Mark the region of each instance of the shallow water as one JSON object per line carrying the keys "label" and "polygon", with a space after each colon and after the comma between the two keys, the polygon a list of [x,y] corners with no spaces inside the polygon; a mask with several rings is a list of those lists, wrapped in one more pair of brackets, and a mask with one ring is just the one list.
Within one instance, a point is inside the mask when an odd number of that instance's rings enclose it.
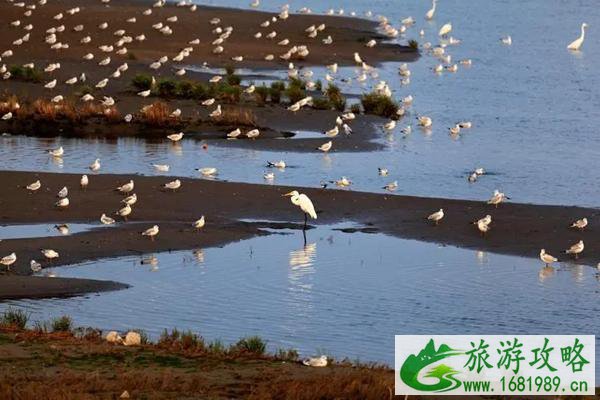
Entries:
{"label": "shallow water", "polygon": [[[171,174],[195,176],[193,169],[200,166],[216,166],[221,170],[220,179],[261,183],[265,160],[281,159],[297,167],[276,175],[275,183],[317,187],[320,181],[347,176],[353,181],[355,190],[378,191],[389,181],[399,180],[398,193],[453,198],[486,199],[494,189],[502,189],[518,202],[598,206],[600,186],[595,184],[599,176],[598,169],[593,167],[600,154],[600,137],[597,132],[600,78],[595,67],[600,57],[600,44],[596,30],[600,25],[600,9],[594,0],[581,0],[575,4],[557,0],[474,2],[447,0],[440,4],[434,21],[427,22],[422,18],[431,3],[413,0],[398,4],[390,1],[334,0],[326,5],[363,14],[367,9],[387,15],[397,27],[400,19],[412,15],[417,22],[400,41],[412,38],[434,41],[439,26],[451,20],[454,26],[453,35],[462,40],[462,45],[447,48],[454,60],[472,58],[473,66],[468,68],[460,66],[458,72],[434,75],[430,69],[439,62],[428,54],[409,66],[412,72],[410,86],[401,86],[396,63],[388,63],[378,70],[380,78],[389,82],[397,99],[412,93],[415,99],[411,112],[392,135],[381,134],[380,141],[386,143],[385,150],[372,153],[334,153],[325,155],[258,151],[210,146],[208,151],[201,151],[199,142],[185,141],[179,146],[126,139],[111,142],[99,140],[38,139],[14,137],[0,139],[0,168],[78,172],[87,172],[86,167],[97,156],[105,163],[102,172],[154,173],[149,164],[155,162],[172,164]],[[590,26],[582,52],[570,53],[565,46],[578,36],[580,23],[585,20]],[[454,139],[449,137],[447,128],[459,120],[471,120],[475,126]],[[430,133],[416,129],[415,114],[429,114],[435,121]],[[60,144],[66,147],[67,153],[62,162],[50,159],[41,151]],[[290,1],[292,11],[306,5],[322,13],[326,7],[316,0]],[[474,184],[467,184],[466,175],[477,166],[491,172]],[[341,85],[345,92],[358,93],[371,87],[377,79],[364,84]],[[248,7],[246,0],[224,0],[217,5]],[[260,9],[276,10],[281,1],[264,0]],[[377,166],[390,169],[389,180],[377,177]],[[355,77],[354,68],[342,68],[337,77]],[[498,38],[512,34],[513,46],[503,46]],[[399,128],[413,124],[413,134],[400,135]],[[324,68],[313,68],[316,79],[324,76]],[[424,39],[417,37],[421,27],[427,32]]]}
{"label": "shallow water", "polygon": [[279,230],[274,234],[227,245],[223,248],[157,254],[153,262],[151,257],[127,257],[52,269],[58,276],[109,279],[132,284],[132,289],[67,299],[9,301],[0,305],[0,309],[10,306],[26,307],[34,319],[46,319],[64,314],[72,315],[77,325],[88,325],[108,329],[143,328],[155,339],[163,328],[191,329],[207,338],[232,342],[243,336],[257,334],[269,340],[269,348],[290,347],[299,349],[303,355],[325,352],[338,357],[393,363],[393,334],[463,334],[476,333],[499,334],[594,334],[600,330],[600,320],[589,317],[600,313],[600,282],[592,268],[571,264],[558,264],[556,270],[545,270],[539,261],[511,256],[497,255],[400,239],[379,234],[344,233],[331,227],[319,227],[308,232],[306,247],[300,231]]}
{"label": "shallow water", "polygon": [[61,226],[63,223],[51,224],[26,224],[6,225],[0,226],[0,240],[44,237],[63,236],[84,232],[93,229],[104,227],[104,225],[96,224],[91,224],[69,223],[66,228]]}

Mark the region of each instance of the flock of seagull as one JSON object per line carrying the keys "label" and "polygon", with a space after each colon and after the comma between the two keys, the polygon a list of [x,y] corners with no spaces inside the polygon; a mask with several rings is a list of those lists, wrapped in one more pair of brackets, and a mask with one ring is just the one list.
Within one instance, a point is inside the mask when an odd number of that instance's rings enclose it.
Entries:
{"label": "flock of seagull", "polygon": [[[462,41],[451,36],[453,25],[449,21],[438,30],[439,43],[435,45],[429,42],[423,43],[421,47],[441,62],[432,68],[434,73],[456,72],[460,65],[471,65],[471,59],[461,60],[457,63],[452,63],[452,56],[447,52],[448,46],[457,45]],[[291,46],[288,38],[279,39],[276,45],[287,50],[277,57],[289,63],[287,73],[289,78],[304,78],[309,90],[316,88],[312,71],[298,68],[292,60],[303,60],[310,54],[309,45],[301,44]],[[116,29],[113,34],[117,41],[112,44],[102,44],[97,47],[102,55],[97,63],[101,66],[109,66],[117,56],[125,56],[128,52],[126,45],[147,40],[145,33],[133,35],[126,29]],[[24,21],[16,20],[10,22],[11,27],[25,30],[25,34],[12,41],[14,47],[0,52],[0,62],[13,57],[18,48],[29,41],[33,26],[25,21],[36,9],[45,5],[48,0],[38,0],[36,5],[8,0],[16,7],[25,8]],[[80,7],[74,7],[52,17],[58,25],[48,29],[44,40],[51,50],[69,50],[69,44],[60,40],[61,33],[67,29],[63,22],[81,11]],[[284,5],[279,14],[263,21],[253,37],[258,40],[274,40],[279,33],[273,28],[290,17],[289,5]],[[115,189],[125,196],[120,202],[121,206],[113,215],[126,221],[133,211],[138,198],[134,192],[135,182],[131,180]],[[213,27],[212,53],[221,55],[228,40],[234,31],[233,26],[222,26],[220,18],[213,18],[209,22]],[[384,15],[378,17],[380,31],[391,40],[403,34],[416,23],[413,17],[404,18],[397,28]],[[180,63],[194,51],[194,47],[201,43],[199,38],[192,38],[186,47],[173,57],[163,55],[147,67],[154,71],[161,69],[169,62]],[[310,198],[305,194],[294,191],[285,194],[303,213],[305,230],[308,218],[317,219],[315,208]],[[336,117],[332,128],[324,132],[328,138],[333,138],[343,132],[347,135],[352,134],[351,122],[357,117],[353,112],[345,112]],[[353,56],[357,69],[355,81],[361,83],[370,79],[377,80],[379,76],[376,69],[365,62],[358,51]],[[412,94],[402,98],[395,117],[383,124],[383,131],[391,132],[396,129],[398,119],[405,115],[413,100]],[[306,37],[314,39],[321,35],[321,42],[325,45],[330,45],[335,41],[331,35],[326,35],[327,26],[323,23],[305,28]],[[123,63],[107,77],[95,83],[95,89],[105,90],[112,80],[120,79],[129,68],[128,63]],[[165,36],[171,36],[178,20],[177,16],[172,16],[163,21],[152,24],[151,28]],[[239,127],[226,134],[230,140],[244,136],[253,140],[261,134],[258,128],[243,132]],[[152,7],[144,10],[141,16],[131,16],[125,21],[133,27],[139,19],[152,15],[154,9],[163,7],[166,0],[158,0]],[[54,206],[61,209],[70,207],[69,190],[65,185],[58,193]],[[492,216],[487,215],[473,223],[483,236],[491,230]],[[202,106],[215,107],[209,114],[211,118],[219,118],[223,112],[220,104],[213,98],[202,101]],[[313,104],[313,97],[307,96],[287,107],[289,111],[294,113]],[[582,23],[580,37],[566,47],[572,51],[578,51],[583,45],[587,23]],[[387,82],[381,81],[374,84],[374,92],[392,98],[392,92]],[[508,199],[506,195],[496,189],[487,203],[496,207]],[[402,85],[410,83],[411,72],[407,64],[401,64],[398,70]],[[462,121],[449,128],[450,135],[458,135],[461,131],[472,127],[472,121]],[[428,115],[417,115],[417,124],[424,129],[430,129],[435,122]],[[579,241],[564,252],[577,258],[584,250],[584,241]],[[327,65],[326,82],[337,80],[338,63]],[[80,73],[64,81],[66,86],[87,82],[86,73]],[[153,241],[159,233],[159,225],[154,225],[140,233]],[[444,210],[440,209],[426,218],[437,226],[444,218]],[[176,192],[182,185],[181,180],[177,179],[164,184],[163,190]],[[17,255],[12,253],[0,259],[0,264],[10,268],[17,260]],[[558,260],[542,248],[540,258],[547,266]],[[46,260],[51,261],[59,257],[59,253],[51,249],[42,249],[42,254]],[[203,177],[214,177],[219,172],[213,167],[198,168]],[[478,168],[468,175],[468,182],[474,182],[486,172],[482,168]],[[100,217],[101,224],[112,225],[116,223],[116,219],[104,213]],[[51,157],[62,158],[65,152],[62,146],[48,151]],[[347,177],[332,181],[338,187],[349,187],[352,183]],[[426,20],[434,19],[438,1],[433,0],[432,7],[425,15]],[[112,107],[117,100],[105,95],[100,102],[105,107]],[[321,152],[327,153],[332,149],[334,142],[329,140],[318,147]],[[59,87],[58,78],[44,83],[44,87],[50,91]],[[38,180],[26,186],[27,191],[37,192],[43,184]],[[198,7],[185,0],[176,3],[194,13]],[[572,228],[582,230],[587,226],[587,218],[573,222]],[[173,142],[183,140],[184,132],[168,134],[167,139]],[[44,72],[51,73],[61,68],[60,63],[54,62],[44,68]],[[101,168],[101,161],[97,159],[89,165],[90,172],[97,173]],[[205,227],[205,216],[191,224],[197,231]],[[286,167],[285,161],[270,161],[267,166],[282,169]],[[398,181],[392,181],[382,188],[392,192],[398,188]],[[12,77],[4,63],[0,68],[3,80]],[[168,172],[170,168],[167,164],[152,164],[157,171]],[[90,179],[87,175],[82,175],[80,185],[83,190],[89,185]],[[97,55],[90,52],[82,57],[87,62],[97,61]],[[31,269],[36,272],[41,269],[41,264],[35,260],[30,260]],[[87,93],[80,98],[83,103],[96,100],[93,95]],[[179,77],[186,74],[185,68],[176,66],[174,74]],[[64,95],[58,94],[52,97],[52,102],[57,103],[64,101]],[[92,42],[91,36],[83,36],[79,43],[87,45]],[[503,45],[512,45],[512,38],[507,36],[500,39]],[[144,99],[151,94],[151,90],[144,90],[136,94]],[[109,22],[102,22],[97,25],[98,30],[107,30]],[[379,176],[387,176],[389,171],[381,166],[378,170]],[[369,48],[377,46],[378,42],[373,39],[364,44]],[[265,180],[273,180],[275,176],[273,172],[264,173]],[[80,24],[71,27],[76,32],[83,32],[84,26]],[[238,55],[230,58],[235,62],[242,62],[245,57]],[[276,54],[268,54],[263,57],[267,61],[275,60]],[[182,113],[178,108],[170,115],[178,119]],[[326,13],[343,15],[345,10],[331,10]],[[2,120],[12,119],[12,112],[1,115]],[[254,92],[255,86],[251,85],[243,91],[249,94]],[[405,134],[410,134],[412,127],[408,125],[401,130]],[[223,79],[219,74],[209,80],[215,83]],[[130,123],[135,116],[128,114],[123,118]],[[254,9],[260,5],[259,0],[254,0],[251,5]],[[303,7],[299,13],[312,13],[310,9]],[[34,64],[30,62],[23,67],[33,68]],[[370,12],[366,12],[367,18],[374,15]],[[418,35],[425,36],[422,29]],[[100,0],[105,4],[111,0]],[[143,111],[152,105],[145,105]]]}

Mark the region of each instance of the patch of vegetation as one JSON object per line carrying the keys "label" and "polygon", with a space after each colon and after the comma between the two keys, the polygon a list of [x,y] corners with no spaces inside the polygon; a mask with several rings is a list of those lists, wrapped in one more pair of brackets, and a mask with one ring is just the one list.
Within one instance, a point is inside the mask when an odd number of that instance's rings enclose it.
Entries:
{"label": "patch of vegetation", "polygon": [[275,354],[275,358],[279,360],[291,362],[295,362],[298,361],[299,355],[297,350],[293,349],[285,349],[279,348]]}
{"label": "patch of vegetation", "polygon": [[226,349],[225,345],[223,343],[220,339],[215,339],[217,340],[214,340],[208,344],[208,350],[211,354],[220,355],[225,354],[227,350]]}
{"label": "patch of vegetation", "polygon": [[234,346],[236,350],[260,356],[264,355],[266,351],[266,343],[263,339],[258,336],[252,336],[240,339]]}
{"label": "patch of vegetation", "polygon": [[355,114],[360,114],[361,110],[361,108],[359,104],[357,103],[353,104],[352,104],[350,108],[350,111]]}
{"label": "patch of vegetation", "polygon": [[35,68],[24,67],[22,66],[14,65],[8,68],[12,78],[29,82],[39,83],[43,81],[44,75],[43,71]]}
{"label": "patch of vegetation", "polygon": [[291,103],[295,103],[307,96],[305,90],[299,87],[294,85],[294,86],[291,85],[286,89],[285,93],[290,102]]}
{"label": "patch of vegetation", "polygon": [[269,88],[263,85],[264,86],[259,86],[255,88],[254,95],[256,103],[260,106],[263,106],[267,101],[269,94]]}
{"label": "patch of vegetation", "polygon": [[152,78],[150,75],[144,74],[137,74],[132,80],[132,84],[136,90],[141,91],[150,89],[152,85]]}
{"label": "patch of vegetation", "polygon": [[240,126],[257,127],[255,114],[250,109],[236,108],[223,108],[220,116],[213,119],[214,122],[219,125],[236,126]]}
{"label": "patch of vegetation", "polygon": [[30,316],[28,313],[20,309],[8,308],[4,313],[0,321],[0,325],[10,327],[21,329],[25,329]]}
{"label": "patch of vegetation", "polygon": [[177,81],[170,79],[158,79],[155,89],[154,87],[155,92],[158,96],[167,98],[176,97],[177,93]]}
{"label": "patch of vegetation", "polygon": [[418,49],[419,46],[417,41],[413,39],[409,40],[408,44],[411,49]]}
{"label": "patch of vegetation", "polygon": [[331,103],[330,103],[329,99],[325,98],[314,98],[312,107],[316,109],[323,110],[330,110],[332,107]]}
{"label": "patch of vegetation", "polygon": [[396,116],[396,113],[399,107],[397,103],[391,98],[384,95],[373,92],[371,93],[361,95],[361,103],[365,113],[369,114],[373,114],[385,117],[391,118]]}
{"label": "patch of vegetation", "polygon": [[146,124],[156,126],[165,126],[170,124],[173,122],[170,116],[171,113],[166,103],[160,101],[156,101],[151,105],[143,108],[140,114],[141,114],[142,119]]}
{"label": "patch of vegetation", "polygon": [[329,83],[325,93],[333,107],[339,111],[344,111],[346,104],[346,100],[343,96],[339,87],[331,83]]}
{"label": "patch of vegetation", "polygon": [[54,319],[51,322],[51,327],[53,332],[69,332],[71,331],[73,327],[73,323],[71,318],[70,317],[65,315]]}
{"label": "patch of vegetation", "polygon": [[188,99],[190,99],[195,97],[195,87],[193,82],[187,81],[180,81],[176,83],[176,85],[175,92],[177,97]]}

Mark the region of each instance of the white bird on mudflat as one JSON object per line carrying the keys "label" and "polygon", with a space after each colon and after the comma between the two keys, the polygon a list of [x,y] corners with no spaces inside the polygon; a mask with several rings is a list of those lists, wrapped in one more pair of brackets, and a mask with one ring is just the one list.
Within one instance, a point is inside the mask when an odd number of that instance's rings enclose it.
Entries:
{"label": "white bird on mudflat", "polygon": [[490,229],[489,225],[491,224],[492,220],[492,219],[491,215],[486,215],[485,217],[478,220],[473,223],[478,226],[477,227],[481,233],[485,235]]}
{"label": "white bird on mudflat", "polygon": [[95,172],[99,170],[100,170],[101,166],[100,159],[95,159],[93,163],[90,164],[88,168],[92,171]]}
{"label": "white bird on mudflat", "polygon": [[57,194],[57,197],[62,198],[64,198],[68,196],[68,189],[65,185]]}
{"label": "white bird on mudflat", "polygon": [[399,186],[397,181],[393,181],[393,182],[387,184],[382,188],[392,192],[390,191],[395,191],[398,187]]}
{"label": "white bird on mudflat", "polygon": [[93,101],[94,99],[94,98],[91,94],[87,93],[81,97],[81,100],[85,102]]}
{"label": "white bird on mudflat", "polygon": [[444,217],[444,213],[443,209],[441,209],[436,212],[433,213],[426,218],[430,221],[432,221],[436,224],[434,225],[438,225],[439,221],[441,221]]}
{"label": "white bird on mudflat", "polygon": [[44,87],[48,89],[52,89],[56,86],[57,82],[57,80],[55,79],[45,84]]}
{"label": "white bird on mudflat", "polygon": [[328,141],[317,148],[319,150],[323,152],[328,152],[332,147],[332,141]]}
{"label": "white bird on mudflat", "polygon": [[254,129],[252,130],[251,130],[246,133],[246,137],[252,139],[254,139],[260,135],[260,131],[258,129]]}
{"label": "white bird on mudflat", "polygon": [[9,269],[11,268],[9,267],[17,261],[17,257],[15,253],[14,252],[0,259],[0,264],[4,265],[5,266]]}
{"label": "white bird on mudflat", "polygon": [[178,179],[175,180],[164,184],[163,188],[166,189],[174,191],[180,188],[181,186],[181,181]]}
{"label": "white bird on mudflat", "polygon": [[196,170],[200,172],[203,176],[211,177],[212,176],[217,175],[218,171],[217,168],[211,167],[205,167],[203,168],[197,168]]}
{"label": "white bird on mudflat", "polygon": [[215,100],[214,98],[210,98],[210,99],[205,100],[200,103],[204,106],[209,106],[213,104],[214,104]]}
{"label": "white bird on mudflat", "polygon": [[325,134],[326,136],[330,137],[334,137],[338,135],[339,133],[339,127],[336,125],[335,127],[331,129],[326,131]]}
{"label": "white bird on mudflat", "polygon": [[181,109],[177,109],[173,111],[170,115],[171,118],[179,118],[181,115],[182,114]]}
{"label": "white bird on mudflat", "polygon": [[185,68],[182,68],[178,69],[175,73],[176,76],[182,76],[186,74],[186,72]]}
{"label": "white bird on mudflat", "polygon": [[395,120],[391,120],[388,122],[383,126],[385,130],[390,131],[394,130],[394,129],[396,126],[396,122]]}
{"label": "white bird on mudflat", "polygon": [[103,213],[100,218],[101,223],[105,225],[110,225],[115,224],[115,220],[114,219],[107,216]]}
{"label": "white bird on mudflat", "polygon": [[209,117],[214,118],[220,117],[222,114],[222,112],[221,105],[219,104],[216,109],[212,111],[209,115]]}
{"label": "white bird on mudflat", "polygon": [[172,134],[168,135],[167,138],[173,142],[177,142],[179,141],[183,138],[184,134],[183,132],[178,132],[180,133]]}
{"label": "white bird on mudflat", "polygon": [[583,44],[585,37],[585,30],[588,26],[588,24],[584,22],[581,26],[581,33],[579,38],[575,40],[567,46],[567,49],[575,51],[579,50]]}
{"label": "white bird on mudflat", "polygon": [[430,10],[429,9],[425,15],[425,19],[428,20],[434,19],[433,18],[436,10],[436,6],[437,0],[433,0],[432,4],[432,8]]}
{"label": "white bird on mudflat", "polygon": [[59,257],[59,253],[52,249],[42,249],[41,252],[46,259],[51,260]]}
{"label": "white bird on mudflat", "polygon": [[327,356],[323,355],[319,357],[311,357],[302,361],[303,365],[314,367],[325,367],[328,365],[328,361]]}
{"label": "white bird on mudflat", "polygon": [[553,262],[557,262],[558,260],[557,258],[547,253],[546,253],[545,249],[541,249],[540,252],[539,256],[542,262],[544,262],[547,267],[550,266]]}
{"label": "white bird on mudflat", "polygon": [[194,228],[198,230],[202,229],[205,225],[205,217],[203,214],[200,219],[196,220],[193,224]]}
{"label": "white bird on mudflat", "polygon": [[588,221],[587,218],[584,217],[584,218],[578,220],[572,223],[571,228],[578,228],[576,229],[582,230],[588,225]]}
{"label": "white bird on mudflat", "polygon": [[148,97],[151,93],[151,89],[146,90],[142,91],[141,91],[137,93],[138,96],[143,97]]}
{"label": "white bird on mudflat", "polygon": [[497,208],[499,204],[508,199],[510,199],[504,193],[497,191],[499,190],[494,190],[492,197],[488,200],[487,204],[490,204],[495,205],[496,209]]}
{"label": "white bird on mudflat", "polygon": [[130,206],[134,205],[137,201],[137,193],[136,195],[135,193],[129,196],[128,196],[122,200],[120,202]]}
{"label": "white bird on mudflat", "polygon": [[358,64],[362,64],[363,62],[363,61],[358,52],[355,52],[354,55],[354,61]]}
{"label": "white bird on mudflat", "polygon": [[124,218],[125,221],[127,221],[127,217],[132,213],[132,209],[130,205],[129,204],[125,204],[125,206],[117,211],[116,214]]}
{"label": "white bird on mudflat", "polygon": [[67,196],[66,198],[62,198],[55,203],[55,206],[59,208],[65,208],[69,206],[70,202]]}
{"label": "white bird on mudflat", "polygon": [[30,262],[30,268],[33,273],[36,273],[41,271],[42,269],[42,267],[40,263],[32,259]]}
{"label": "white bird on mudflat", "polygon": [[453,28],[451,23],[445,23],[441,28],[438,33],[439,36],[445,36],[451,32]]}
{"label": "white bird on mudflat", "polygon": [[143,236],[147,236],[151,238],[152,242],[153,241],[155,236],[158,235],[159,231],[159,226],[157,225],[152,226],[152,227],[147,229],[141,233]]}
{"label": "white bird on mudflat", "polygon": [[580,241],[571,246],[571,247],[564,252],[567,254],[572,254],[576,257],[574,258],[577,259],[579,254],[584,251],[584,244],[583,240],[580,240]]}
{"label": "white bird on mudflat", "polygon": [[116,190],[122,193],[127,194],[133,191],[134,187],[134,182],[135,181],[131,180],[129,182],[123,185],[116,188]]}
{"label": "white bird on mudflat", "polygon": [[227,134],[227,137],[230,138],[237,138],[242,132],[239,128],[235,128],[237,129],[233,130]]}
{"label": "white bird on mudflat", "polygon": [[283,195],[284,196],[290,196],[291,203],[297,206],[301,209],[304,215],[304,225],[303,229],[306,230],[307,220],[309,215],[313,219],[317,219],[317,214],[313,204],[309,197],[305,194],[301,194],[295,190],[290,192]]}
{"label": "white bird on mudflat", "polygon": [[38,180],[26,186],[26,189],[30,191],[34,192],[40,189],[41,188],[41,184],[40,180]]}

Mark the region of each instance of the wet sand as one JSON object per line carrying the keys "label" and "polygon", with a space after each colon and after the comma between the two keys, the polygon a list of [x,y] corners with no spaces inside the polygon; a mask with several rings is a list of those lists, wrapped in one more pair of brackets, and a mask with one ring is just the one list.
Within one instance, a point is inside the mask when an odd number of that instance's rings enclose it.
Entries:
{"label": "wet sand", "polygon": [[130,286],[118,282],[81,279],[53,277],[7,275],[6,275],[0,278],[0,300],[27,298],[65,297],[81,295],[92,292],[99,292],[124,289]]}
{"label": "wet sand", "polygon": [[[79,189],[79,175],[20,172],[0,172],[0,185],[5,188],[0,203],[0,220],[2,224],[45,222],[61,223],[97,221],[102,213],[113,214],[120,206],[121,195],[113,189],[133,178],[138,199],[128,223],[120,222],[115,228],[101,229],[63,237],[7,240],[0,242],[0,254],[17,253],[19,259],[13,269],[16,274],[29,274],[29,259],[41,259],[40,248],[53,248],[62,255],[53,265],[68,264],[107,257],[216,246],[265,233],[260,228],[272,227],[277,228],[278,224],[240,222],[241,218],[299,224],[290,226],[299,229],[303,219],[300,211],[280,195],[295,188],[181,178],[182,188],[174,193],[161,190],[162,185],[174,178],[125,175],[90,175],[90,184],[86,191]],[[478,250],[536,258],[541,247],[565,262],[571,258],[563,253],[564,249],[581,239],[586,242],[586,249],[577,262],[594,266],[600,259],[600,246],[595,221],[600,211],[586,208],[506,203],[497,209],[482,202],[368,193],[340,190],[300,189],[312,198],[318,213],[318,220],[310,223],[328,224],[346,221],[357,224],[357,229]],[[70,188],[71,205],[66,211],[53,208],[57,192],[65,185]],[[490,213],[493,218],[492,229],[486,237],[482,236],[471,222]],[[426,221],[426,215],[442,207],[447,215],[439,226],[433,226]],[[157,223],[161,230],[155,242],[141,236],[139,232]],[[585,232],[568,228],[571,222],[585,215],[591,221]],[[190,224],[202,215],[206,215],[207,225],[201,232],[194,231]],[[39,178],[44,186],[36,193],[29,193],[24,187]]]}
{"label": "wet sand", "polygon": [[[359,18],[318,15],[293,14],[285,21],[280,20],[265,28],[259,27],[262,22],[277,15],[271,12],[200,6],[194,13],[187,7],[176,7],[174,3],[167,3],[164,7],[152,9],[152,14],[148,16],[141,15],[144,10],[153,6],[151,1],[114,1],[106,5],[94,0],[56,0],[36,9],[30,17],[23,18],[23,9],[7,3],[0,4],[0,9],[6,21],[21,19],[35,25],[29,42],[16,49],[14,56],[2,61],[9,63],[22,63],[40,60],[61,62],[63,68],[55,73],[57,77],[67,79],[84,66],[93,82],[103,78],[111,72],[122,62],[128,62],[133,69],[138,65],[148,71],[147,66],[165,54],[172,58],[193,39],[200,38],[200,44],[195,46],[192,54],[181,63],[187,65],[201,65],[205,62],[212,66],[234,65],[246,68],[286,68],[288,62],[278,58],[291,46],[306,44],[311,52],[304,61],[299,61],[300,65],[322,65],[335,62],[341,65],[354,65],[353,53],[359,51],[365,62],[373,65],[386,61],[412,61],[419,53],[405,46],[381,43],[373,48],[366,48],[365,43],[371,39],[383,40],[383,36],[375,32],[377,22]],[[84,62],[81,57],[90,51],[99,56],[98,45],[114,43],[117,39],[113,34],[117,29],[124,29],[133,37],[143,33],[147,36],[144,42],[135,41],[126,45],[130,54],[121,56],[112,53],[115,59],[107,68],[96,65],[99,60]],[[69,49],[50,52],[49,45],[44,43],[45,32],[49,27],[65,24],[66,30],[59,34],[59,41],[69,44]],[[224,53],[212,54],[214,46],[210,43],[218,36],[212,32],[217,26],[234,28],[232,35],[223,45]],[[23,30],[12,27],[8,23],[0,25],[0,43],[3,48],[10,48],[11,44]],[[325,23],[327,28],[315,38],[307,38],[306,27]],[[166,36],[150,26],[159,22],[169,25],[174,33]],[[172,75],[173,70],[170,63],[154,73]],[[64,12],[71,7],[80,7],[81,11],[72,17]],[[322,44],[322,39],[330,34],[334,41],[331,45]],[[93,36],[89,44],[80,44],[80,39],[87,35]],[[290,41],[289,46],[278,46],[277,42],[287,37]],[[279,33],[273,40],[264,37],[273,30]],[[275,60],[268,62],[263,59],[266,54],[275,54]],[[109,24],[108,29],[100,30],[97,26],[106,20]],[[244,56],[243,62],[233,63],[232,56]],[[80,32],[74,32],[73,27],[81,23],[85,28]],[[209,20],[220,17],[220,25],[210,25]],[[65,16],[60,22],[52,17],[61,12]],[[166,22],[167,17],[177,16],[178,22]],[[263,33],[263,39],[256,39],[252,36],[259,31]],[[125,22],[129,17],[137,17],[136,23]]]}

